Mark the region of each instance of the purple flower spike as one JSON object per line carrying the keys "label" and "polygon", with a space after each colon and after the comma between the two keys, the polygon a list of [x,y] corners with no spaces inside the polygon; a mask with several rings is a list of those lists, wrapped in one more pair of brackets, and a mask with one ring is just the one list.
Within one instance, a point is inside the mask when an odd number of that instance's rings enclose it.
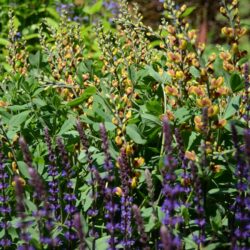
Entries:
{"label": "purple flower spike", "polygon": [[178,249],[181,244],[179,236],[173,234],[173,229],[179,224],[183,223],[183,218],[175,213],[177,209],[179,209],[182,204],[179,199],[180,194],[184,192],[183,187],[176,181],[177,177],[175,173],[175,169],[177,166],[177,160],[173,156],[173,151],[171,143],[172,143],[172,137],[170,125],[166,117],[163,120],[163,134],[165,141],[165,151],[164,166],[162,170],[163,179],[163,183],[162,192],[164,196],[164,201],[162,205],[162,211],[166,214],[162,222],[168,229],[172,244],[177,244],[172,246]]}
{"label": "purple flower spike", "polygon": [[249,191],[250,171],[250,131],[249,129],[245,131],[244,136],[245,146],[243,151],[239,145],[236,128],[232,124],[232,136],[234,144],[236,151],[235,156],[237,163],[235,175],[237,180],[236,184],[237,194],[236,198],[235,203],[232,208],[234,212],[233,232],[231,238],[232,245],[232,249],[246,249],[249,247],[249,243],[248,239],[250,238],[250,195]]}
{"label": "purple flower spike", "polygon": [[205,224],[206,226],[205,212],[203,198],[203,192],[200,178],[197,173],[197,168],[192,161],[191,164],[192,176],[193,182],[195,195],[194,200],[195,206],[195,210],[197,214],[197,218],[195,221],[196,225],[197,224],[199,231],[198,235],[195,235],[193,238],[197,245],[199,246],[204,244],[206,239],[205,236]]}
{"label": "purple flower spike", "polygon": [[134,241],[132,238],[132,229],[131,225],[132,209],[132,198],[130,193],[131,179],[131,168],[130,168],[126,154],[126,152],[124,148],[121,149],[120,158],[119,156],[118,161],[120,168],[120,177],[122,185],[122,191],[123,193],[121,199],[121,216],[120,229],[123,236],[123,241],[122,239],[121,243],[125,250],[131,249],[134,243]]}
{"label": "purple flower spike", "polygon": [[147,235],[145,231],[143,219],[141,216],[141,214],[140,210],[137,205],[133,205],[133,208],[132,206],[134,216],[138,230],[138,231],[140,235],[140,243],[142,244],[142,248],[140,249],[146,250],[150,250],[150,248],[148,244],[149,241]]}
{"label": "purple flower spike", "polygon": [[76,213],[74,216],[73,223],[74,221],[74,228],[76,229],[79,241],[80,241],[79,248],[79,250],[85,250],[86,245],[85,240],[85,236],[83,230],[83,226],[82,226],[80,213]]}
{"label": "purple flower spike", "polygon": [[18,249],[20,249],[29,250],[30,244],[29,246],[30,236],[27,232],[28,222],[24,219],[26,219],[25,207],[24,200],[24,195],[23,184],[20,178],[21,177],[16,176],[14,180],[15,184],[16,202],[16,207],[17,213],[20,219],[19,224],[18,223],[21,232],[20,235],[21,240],[24,242]]}
{"label": "purple flower spike", "polygon": [[55,215],[56,220],[59,220],[60,218],[60,207],[58,199],[59,188],[58,175],[58,169],[56,163],[56,157],[52,147],[51,139],[49,133],[48,128],[45,128],[44,135],[45,133],[45,141],[47,145],[48,149],[48,158],[49,160],[48,173],[51,178],[52,179],[48,182],[49,190],[48,195],[49,193],[48,199],[51,212]]}
{"label": "purple flower spike", "polygon": [[[10,224],[10,222],[8,220],[9,215],[10,217],[11,209],[8,203],[9,198],[6,192],[8,188],[8,175],[7,170],[5,166],[3,155],[0,151],[0,213],[2,218],[0,220],[0,229],[1,227],[4,231],[4,235],[2,239],[0,241],[0,246],[5,247],[7,247],[11,245],[11,242],[9,238],[7,229],[9,228]],[[2,147],[2,143],[0,143],[0,147]]]}
{"label": "purple flower spike", "polygon": [[116,248],[117,239],[115,237],[115,231],[117,228],[117,226],[115,222],[115,217],[117,210],[118,212],[118,207],[114,202],[114,193],[113,189],[115,176],[114,175],[114,168],[109,151],[109,147],[107,133],[104,125],[100,123],[100,132],[102,140],[102,151],[103,149],[105,159],[104,160],[104,168],[107,172],[105,178],[104,176],[104,181],[108,182],[107,183],[107,184],[104,188],[105,206],[106,212],[105,217],[107,221],[106,226],[106,228],[110,235],[110,239],[108,241],[109,246],[109,250],[115,250]]}
{"label": "purple flower spike", "polygon": [[77,237],[76,233],[73,230],[73,226],[74,222],[73,221],[73,217],[77,210],[75,204],[76,200],[76,196],[74,194],[73,185],[71,181],[71,179],[74,174],[74,172],[71,167],[71,163],[70,163],[68,154],[65,148],[65,146],[61,138],[57,138],[57,145],[58,147],[61,164],[63,168],[61,176],[65,177],[66,183],[66,189],[64,193],[64,197],[65,205],[64,210],[67,215],[68,215],[67,219],[64,223],[68,226],[68,230],[65,233],[65,237],[68,241],[68,246],[70,249],[73,242]]}
{"label": "purple flower spike", "polygon": [[96,232],[95,227],[95,219],[98,214],[97,205],[97,199],[99,195],[99,194],[96,189],[96,186],[103,186],[102,184],[103,182],[100,183],[101,177],[100,179],[99,174],[95,167],[94,168],[92,156],[89,150],[89,143],[83,128],[83,126],[80,120],[77,120],[76,124],[77,130],[79,134],[81,143],[84,148],[85,151],[87,156],[88,168],[89,171],[91,176],[90,183],[92,187],[92,194],[93,204],[91,209],[89,209],[88,213],[92,218],[91,228],[89,234],[91,236],[95,238],[92,243],[92,247],[94,250],[95,246],[95,239],[98,238],[98,232]]}
{"label": "purple flower spike", "polygon": [[24,162],[27,164],[28,168],[33,168],[32,163],[32,159],[29,152],[28,146],[26,142],[23,137],[20,137],[19,140],[19,144],[23,154]]}
{"label": "purple flower spike", "polygon": [[162,244],[161,245],[163,250],[170,250],[174,249],[172,247],[173,244],[172,243],[172,238],[166,226],[164,225],[162,225],[160,230],[161,240]]}

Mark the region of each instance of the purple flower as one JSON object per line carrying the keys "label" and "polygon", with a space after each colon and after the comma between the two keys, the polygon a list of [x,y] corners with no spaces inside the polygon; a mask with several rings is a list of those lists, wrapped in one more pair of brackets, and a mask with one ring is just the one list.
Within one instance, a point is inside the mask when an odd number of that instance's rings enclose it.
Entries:
{"label": "purple flower", "polygon": [[234,212],[233,230],[231,238],[233,249],[242,249],[247,246],[247,242],[250,237],[250,195],[249,191],[250,169],[250,154],[249,156],[250,148],[250,130],[248,129],[245,131],[244,136],[245,146],[243,151],[239,145],[238,138],[236,129],[234,125],[232,125],[232,135],[234,146],[236,150],[235,156],[237,163],[235,175],[236,177],[236,183],[237,195],[235,201],[235,203],[232,208]]}
{"label": "purple flower", "polygon": [[92,217],[91,229],[89,233],[89,234],[95,238],[92,243],[92,248],[95,248],[95,240],[98,236],[98,234],[95,229],[95,221],[97,214],[98,216],[97,203],[97,199],[99,195],[96,190],[96,186],[100,186],[104,187],[103,183],[100,177],[99,173],[94,166],[92,156],[89,150],[89,143],[83,128],[83,126],[80,120],[77,120],[76,126],[79,134],[81,143],[84,148],[85,152],[86,152],[88,165],[88,169],[90,173],[90,182],[92,194],[91,195],[93,200],[92,207],[88,212],[88,215]]}
{"label": "purple flower", "polygon": [[[164,117],[163,122],[163,133],[165,144],[165,151],[164,166],[162,170],[163,179],[163,183],[162,192],[164,196],[164,201],[162,205],[162,211],[166,214],[162,222],[169,230],[169,236],[170,234],[172,245],[175,242],[179,244],[179,236],[173,234],[173,230],[177,225],[183,222],[182,216],[177,215],[176,210],[178,210],[182,204],[179,199],[180,194],[184,191],[183,187],[177,182],[177,177],[175,173],[175,169],[177,166],[177,159],[173,158],[172,139],[171,129],[168,121],[166,117]],[[173,245],[173,247],[178,247],[178,245]]]}
{"label": "purple flower", "polygon": [[59,220],[60,218],[60,210],[59,212],[60,206],[58,200],[59,187],[58,176],[58,169],[56,163],[56,157],[52,147],[51,139],[49,133],[48,128],[45,128],[44,135],[45,133],[45,141],[47,145],[48,149],[48,158],[49,160],[48,173],[51,178],[51,179],[48,183],[49,188],[48,197],[49,204],[51,212],[55,215],[56,220]]}
{"label": "purple flower", "polygon": [[111,0],[107,0],[103,2],[103,6],[108,10],[112,12],[111,13],[115,16],[119,13],[119,4],[115,1]]}
{"label": "purple flower", "polygon": [[197,216],[195,220],[195,222],[198,227],[198,235],[194,235],[193,240],[194,238],[194,240],[198,246],[205,243],[206,238],[205,237],[205,227],[206,223],[205,214],[204,204],[203,197],[203,193],[202,186],[200,178],[197,173],[198,172],[197,168],[193,162],[191,162],[192,178],[194,193],[195,194],[194,199],[195,209]]}
{"label": "purple flower", "polygon": [[100,132],[102,140],[102,151],[103,149],[105,159],[104,160],[104,169],[106,170],[106,174],[103,180],[107,182],[107,184],[104,188],[104,194],[105,200],[104,198],[106,212],[105,217],[107,222],[106,224],[106,228],[110,235],[110,238],[108,242],[109,244],[109,249],[112,250],[116,249],[115,246],[117,242],[117,240],[115,237],[115,230],[117,229],[117,225],[115,222],[115,216],[117,211],[119,210],[117,205],[114,202],[114,197],[113,199],[114,193],[114,183],[113,183],[115,178],[114,173],[114,168],[109,151],[108,139],[106,130],[104,125],[100,123]]}
{"label": "purple flower", "polygon": [[60,160],[62,167],[63,167],[61,177],[65,177],[66,185],[63,198],[65,202],[64,210],[68,216],[67,215],[67,219],[64,223],[68,226],[68,230],[64,233],[65,237],[68,241],[68,247],[70,248],[73,242],[77,237],[76,233],[73,230],[73,217],[77,210],[75,204],[76,200],[76,196],[74,194],[73,185],[71,181],[72,176],[73,178],[74,172],[71,167],[68,154],[66,151],[65,147],[61,138],[57,138],[57,144],[59,152]]}
{"label": "purple flower", "polygon": [[73,224],[75,229],[76,229],[79,241],[80,241],[79,248],[79,250],[84,250],[85,248],[86,243],[85,242],[85,236],[83,230],[83,226],[82,226],[80,213],[76,213],[74,216]]}
{"label": "purple flower", "polygon": [[[11,245],[11,241],[10,241],[7,229],[9,228],[10,224],[9,220],[8,222],[8,218],[10,215],[11,211],[10,207],[8,203],[9,198],[6,191],[7,191],[9,185],[8,184],[8,175],[6,165],[4,162],[3,154],[0,151],[0,214],[1,212],[0,226],[3,230],[4,228],[4,235],[2,239],[0,240],[0,244],[2,247],[6,247]],[[0,147],[2,147],[2,143],[0,143]]]}
{"label": "purple flower", "polygon": [[146,250],[150,250],[149,243],[148,245],[149,240],[147,235],[145,231],[143,219],[141,216],[141,214],[140,210],[137,205],[133,205],[133,208],[132,206],[134,216],[138,230],[138,231],[140,235],[140,243],[142,244],[142,248],[140,249]]}
{"label": "purple flower", "polygon": [[120,167],[120,177],[122,185],[122,191],[123,193],[121,199],[121,215],[120,230],[123,236],[121,243],[125,250],[126,249],[131,249],[134,243],[134,241],[132,238],[132,229],[131,225],[132,209],[132,197],[130,193],[131,181],[131,168],[130,168],[126,154],[126,150],[122,147],[120,155],[118,158],[118,162]]}
{"label": "purple flower", "polygon": [[40,221],[39,225],[40,241],[45,244],[49,244],[51,247],[54,243],[52,242],[54,242],[50,235],[53,227],[53,221],[51,215],[51,207],[48,200],[47,195],[47,194],[44,183],[41,177],[38,173],[36,169],[32,166],[32,160],[29,151],[28,146],[23,138],[21,137],[19,141],[20,146],[23,153],[24,160],[28,167],[28,171],[30,176],[29,184],[34,188],[33,196],[35,200],[37,207],[37,211],[34,211],[33,214],[36,218],[36,219]]}
{"label": "purple flower", "polygon": [[19,220],[18,227],[19,227],[21,232],[20,234],[20,238],[24,243],[17,249],[29,250],[30,246],[29,243],[30,239],[30,235],[27,232],[27,228],[29,224],[30,223],[26,221],[26,217],[24,199],[24,193],[22,181],[21,181],[20,177],[16,176],[14,180],[15,184],[16,202],[16,207],[17,213],[20,219]]}
{"label": "purple flower", "polygon": [[249,129],[250,127],[250,123],[249,125],[250,119],[250,113],[249,115],[250,107],[250,100],[249,89],[250,85],[249,74],[249,64],[246,63],[244,66],[244,74],[245,88],[245,92],[243,96],[243,105],[246,106],[246,111],[243,115],[243,117],[245,120],[247,124],[247,128]]}

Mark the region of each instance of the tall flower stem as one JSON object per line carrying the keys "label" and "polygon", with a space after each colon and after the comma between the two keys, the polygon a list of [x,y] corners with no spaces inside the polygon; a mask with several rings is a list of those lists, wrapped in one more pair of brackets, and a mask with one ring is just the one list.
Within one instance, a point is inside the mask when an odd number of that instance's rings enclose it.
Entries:
{"label": "tall flower stem", "polygon": [[[2,218],[0,221],[0,227],[4,230],[4,234],[3,239],[0,240],[0,247],[1,245],[4,249],[10,246],[11,245],[11,241],[9,238],[8,232],[7,229],[9,228],[9,224],[8,217],[10,216],[11,210],[11,209],[8,203],[9,197],[8,197],[6,192],[8,187],[9,186],[7,181],[8,179],[8,175],[7,170],[5,166],[3,154],[4,153],[0,152],[0,211]],[[2,148],[2,142],[0,142],[0,151]]]}
{"label": "tall flower stem", "polygon": [[131,225],[132,209],[132,197],[130,193],[131,179],[131,168],[130,168],[126,154],[126,152],[124,148],[122,148],[121,151],[119,158],[118,156],[118,161],[120,169],[120,177],[122,185],[121,209],[121,221],[120,226],[121,232],[123,236],[121,243],[125,250],[130,250],[134,243],[134,241],[132,238],[132,229]]}
{"label": "tall flower stem", "polygon": [[68,215],[65,222],[64,223],[68,226],[68,230],[65,234],[65,236],[68,241],[68,249],[71,249],[75,239],[77,238],[76,234],[73,230],[73,217],[76,212],[75,201],[76,201],[76,197],[74,193],[73,186],[73,184],[71,180],[72,177],[74,172],[71,168],[71,163],[70,165],[69,157],[62,140],[61,138],[57,138],[56,142],[58,147],[61,165],[63,166],[62,172],[61,176],[65,178],[66,180],[66,190],[64,193],[63,199],[65,200],[65,205],[64,210],[67,215]]}
{"label": "tall flower stem", "polygon": [[115,221],[115,216],[117,209],[118,211],[118,207],[114,202],[114,197],[113,199],[114,191],[113,183],[115,178],[114,173],[114,168],[109,151],[108,139],[106,130],[104,125],[102,123],[100,126],[100,132],[102,140],[102,149],[104,153],[105,158],[104,161],[104,167],[107,173],[104,179],[106,182],[104,194],[105,198],[105,207],[107,212],[106,212],[105,216],[107,220],[106,227],[110,235],[110,238],[108,242],[109,244],[109,249],[111,250],[115,250],[116,248],[116,244],[115,231],[117,228]]}
{"label": "tall flower stem", "polygon": [[91,209],[88,212],[88,213],[92,218],[91,228],[90,235],[91,236],[93,237],[92,246],[92,250],[94,250],[96,247],[96,239],[98,235],[95,229],[95,220],[98,213],[97,206],[97,195],[95,184],[96,183],[95,176],[94,172],[96,171],[95,167],[93,165],[93,161],[92,156],[89,150],[89,143],[83,128],[83,126],[79,119],[76,124],[77,130],[79,134],[81,143],[84,148],[85,152],[86,152],[88,165],[88,169],[90,173],[90,178],[92,193],[93,204]]}

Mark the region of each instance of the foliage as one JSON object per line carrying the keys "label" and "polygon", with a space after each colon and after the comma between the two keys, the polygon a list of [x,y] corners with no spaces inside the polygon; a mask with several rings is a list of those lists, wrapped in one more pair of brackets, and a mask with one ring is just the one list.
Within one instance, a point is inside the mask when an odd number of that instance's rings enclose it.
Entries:
{"label": "foliage", "polygon": [[[17,35],[19,26],[29,29],[18,18],[19,8],[9,12],[9,32],[4,41],[6,58],[1,74],[0,109],[1,122],[0,191],[1,246],[5,249],[100,249],[247,249],[250,243],[249,220],[249,163],[250,132],[249,101],[249,71],[246,52],[239,48],[240,39],[248,32],[241,25],[238,11],[238,1],[222,2],[220,12],[229,22],[220,32],[227,43],[213,46],[197,43],[197,31],[190,27],[187,17],[197,11],[184,5],[179,8],[170,0],[164,2],[166,17],[156,31],[144,25],[136,6],[132,11],[125,0],[119,0],[119,12],[113,20],[108,22],[109,14],[102,16],[101,23],[81,25],[73,19],[75,13],[56,13],[53,8],[45,14],[53,15],[42,21],[44,4],[35,9],[30,15],[38,15],[36,28],[36,46],[29,47],[29,38]],[[94,5],[86,5],[82,10],[91,18],[98,14],[103,2],[98,0]]]}

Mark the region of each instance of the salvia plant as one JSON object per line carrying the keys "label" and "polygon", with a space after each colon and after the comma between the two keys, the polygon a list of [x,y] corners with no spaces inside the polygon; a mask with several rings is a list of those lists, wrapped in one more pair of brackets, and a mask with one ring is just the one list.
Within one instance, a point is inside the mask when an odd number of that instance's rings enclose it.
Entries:
{"label": "salvia plant", "polygon": [[[45,18],[35,25],[37,31],[36,44],[31,50],[29,39],[20,33],[15,10],[10,10],[4,67],[0,71],[0,241],[1,249],[80,249],[103,250],[127,249],[158,249],[171,250],[192,249],[205,250],[222,249],[243,250],[250,249],[250,80],[247,50],[241,48],[241,38],[247,35],[248,29],[241,24],[238,0],[220,0],[219,14],[226,24],[221,30],[220,45],[206,45],[199,40],[198,31],[192,26],[189,18],[195,11],[194,6],[181,5],[172,0],[158,1],[164,9],[160,26],[156,29],[146,26],[137,6],[125,0],[111,1],[95,1],[91,6],[79,0],[72,4],[59,4],[43,9]],[[83,6],[85,17],[77,11],[77,6]],[[100,15],[94,14],[106,7]],[[54,20],[47,15],[54,15]]]}

